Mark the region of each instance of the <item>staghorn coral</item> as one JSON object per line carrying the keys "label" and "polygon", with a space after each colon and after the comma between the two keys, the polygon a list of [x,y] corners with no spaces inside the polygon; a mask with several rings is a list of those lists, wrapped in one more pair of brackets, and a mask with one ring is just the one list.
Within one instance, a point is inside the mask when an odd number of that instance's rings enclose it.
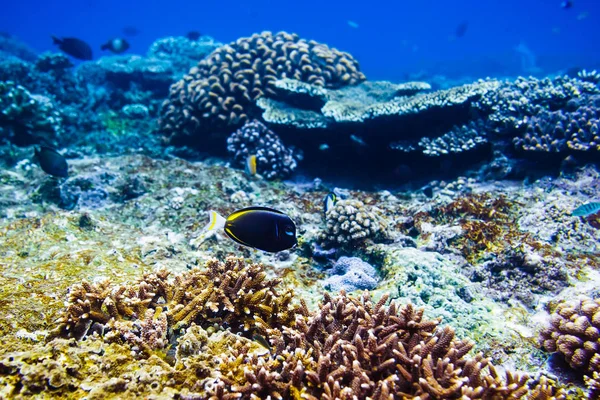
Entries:
{"label": "staghorn coral", "polygon": [[33,95],[22,86],[18,85],[11,81],[0,82],[0,134],[7,137],[12,141],[19,143],[42,140],[49,144],[59,137],[62,131],[60,115],[55,109],[53,104],[49,98],[37,95]]}
{"label": "staghorn coral", "polygon": [[320,236],[321,241],[326,245],[333,246],[350,246],[361,243],[368,239],[375,239],[384,235],[387,226],[384,220],[368,208],[361,200],[348,199],[338,201],[332,209],[325,215],[326,223],[326,231],[322,232]]}
{"label": "staghorn coral", "polygon": [[[264,359],[250,356],[244,375],[245,382],[221,377],[222,382],[215,385],[215,398],[277,398],[334,399],[444,398],[497,399],[553,398],[562,399],[565,395],[545,379],[528,388],[528,375],[499,370],[480,354],[471,359],[464,357],[474,347],[472,342],[456,339],[450,327],[438,328],[439,321],[423,319],[423,310],[408,305],[398,308],[393,302],[386,306],[387,295],[374,304],[367,292],[357,299],[349,297],[342,291],[335,299],[326,294],[318,312],[310,315],[306,312],[298,318],[296,328],[283,330],[282,335],[271,339],[277,351],[277,358]],[[528,397],[537,393],[537,397]]]}
{"label": "staghorn coral", "polygon": [[336,88],[361,82],[366,78],[360,71],[358,64],[350,55],[314,41],[307,41],[294,34],[264,32],[247,38],[243,38],[219,48],[194,68],[182,80],[171,86],[169,99],[164,103],[160,122],[161,130],[171,138],[196,136],[211,132],[226,132],[236,128],[257,115],[254,102],[265,95],[275,93],[274,83],[277,79],[290,78],[328,88]]}
{"label": "staghorn coral", "polygon": [[[375,303],[367,291],[359,298],[349,297],[342,291],[336,298],[326,294],[318,310],[311,313],[301,299],[301,306],[291,306],[286,299],[268,297],[264,289],[278,282],[266,280],[260,264],[247,265],[241,259],[230,257],[225,262],[209,261],[205,270],[191,270],[169,280],[166,270],[146,275],[133,285],[113,287],[105,281],[92,286],[85,283],[71,290],[66,315],[73,315],[73,297],[80,298],[84,291],[86,300],[76,304],[90,310],[88,320],[93,313],[99,319],[113,318],[107,325],[137,320],[141,327],[159,324],[144,334],[129,338],[109,337],[126,326],[114,327],[102,338],[94,335],[82,342],[57,338],[36,346],[30,353],[8,353],[0,358],[0,382],[7,384],[0,394],[8,396],[27,396],[51,389],[57,394],[92,398],[142,398],[158,394],[193,399],[207,398],[240,399],[270,398],[341,399],[435,398],[508,399],[564,399],[563,393],[543,377],[534,383],[524,374],[502,371],[480,355],[467,358],[474,343],[456,338],[452,327],[438,327],[439,321],[423,318],[423,310],[410,305],[398,306],[385,295]],[[163,314],[170,328],[183,321],[174,315],[197,315],[173,343],[177,346],[172,355],[139,348],[139,342],[152,343],[157,338],[156,331],[165,333]],[[240,313],[267,329],[257,331],[271,343],[268,349],[243,336],[231,316]],[[61,332],[65,333],[69,318],[61,318]],[[271,307],[269,320],[265,319],[265,307]],[[91,311],[99,305],[101,316]],[[252,298],[263,299],[253,305]],[[191,299],[183,308],[176,307]],[[201,294],[205,289],[211,292],[207,295]],[[237,300],[244,299],[244,307]]]}
{"label": "staghorn coral", "polygon": [[[86,335],[94,322],[123,333],[129,330],[142,331],[136,336],[142,339],[146,335],[160,341],[160,334],[151,331],[165,331],[161,308],[166,307],[165,315],[169,329],[178,330],[195,322],[199,324],[217,320],[222,326],[231,328],[235,332],[250,334],[255,331],[265,334],[270,329],[292,324],[296,308],[291,306],[292,294],[288,291],[280,293],[275,289],[279,282],[275,279],[267,279],[261,264],[246,265],[242,259],[229,257],[223,264],[214,259],[207,262],[204,269],[195,269],[169,280],[170,273],[165,270],[143,276],[135,285],[113,287],[108,280],[93,284],[86,282],[74,286],[69,295],[68,305],[51,337],[73,337],[79,339]],[[144,318],[139,328],[133,325]]]}
{"label": "staghorn coral", "polygon": [[239,166],[244,166],[248,156],[256,154],[257,173],[264,175],[266,179],[284,178],[288,177],[295,169],[297,165],[293,151],[285,146],[276,134],[259,121],[255,120],[247,123],[231,135],[227,140],[227,147],[228,151],[233,157],[235,163]]}

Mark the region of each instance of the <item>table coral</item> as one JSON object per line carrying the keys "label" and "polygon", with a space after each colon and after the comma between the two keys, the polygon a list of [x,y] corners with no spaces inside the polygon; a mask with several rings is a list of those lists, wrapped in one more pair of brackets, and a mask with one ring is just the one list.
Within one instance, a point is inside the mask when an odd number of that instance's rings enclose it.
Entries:
{"label": "table coral", "polygon": [[358,83],[365,80],[365,76],[361,73],[357,61],[350,55],[314,41],[307,41],[294,34],[263,32],[236,41],[217,49],[209,56],[190,71],[182,80],[171,86],[169,99],[164,103],[160,123],[163,132],[172,138],[184,136],[195,137],[210,132],[229,132],[256,116],[254,102],[266,94],[274,93],[274,81],[283,78],[291,78],[321,86],[334,88]]}

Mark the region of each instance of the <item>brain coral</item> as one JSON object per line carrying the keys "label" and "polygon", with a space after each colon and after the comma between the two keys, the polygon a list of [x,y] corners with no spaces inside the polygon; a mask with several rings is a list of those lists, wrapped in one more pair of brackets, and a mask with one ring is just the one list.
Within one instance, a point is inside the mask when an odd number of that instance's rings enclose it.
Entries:
{"label": "brain coral", "polygon": [[290,78],[328,88],[335,88],[359,83],[366,78],[360,71],[358,63],[350,54],[342,52],[311,40],[307,41],[294,34],[264,32],[247,38],[243,38],[217,49],[190,71],[183,79],[171,86],[170,97],[163,105],[160,121],[161,130],[171,138],[200,135],[207,132],[228,133],[259,114],[254,102],[266,94],[274,94],[274,84],[277,79]]}

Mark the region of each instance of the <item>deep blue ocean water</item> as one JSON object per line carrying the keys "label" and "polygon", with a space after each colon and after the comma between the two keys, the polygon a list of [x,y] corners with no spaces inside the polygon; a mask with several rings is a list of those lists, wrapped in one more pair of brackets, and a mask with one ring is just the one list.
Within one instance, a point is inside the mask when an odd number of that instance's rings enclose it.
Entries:
{"label": "deep blue ocean water", "polygon": [[[134,26],[141,32],[131,39],[131,53],[144,54],[153,41],[163,36],[180,35],[195,29],[224,43],[265,30],[294,32],[307,39],[313,39],[349,52],[359,60],[363,70],[369,79],[405,80],[411,73],[443,74],[450,77],[473,77],[553,73],[573,67],[584,68],[600,68],[600,2],[596,0],[574,0],[572,8],[562,9],[560,0],[486,0],[448,1],[436,0],[414,1],[283,1],[263,0],[241,1],[163,1],[69,0],[55,1],[25,0],[15,1],[5,0],[0,17],[0,29],[18,37],[39,51],[53,50],[50,35],[79,37],[93,45],[95,59],[106,53],[100,51],[101,44],[111,37],[123,36],[123,27]],[[464,36],[455,38],[456,29],[463,22],[468,23]]]}

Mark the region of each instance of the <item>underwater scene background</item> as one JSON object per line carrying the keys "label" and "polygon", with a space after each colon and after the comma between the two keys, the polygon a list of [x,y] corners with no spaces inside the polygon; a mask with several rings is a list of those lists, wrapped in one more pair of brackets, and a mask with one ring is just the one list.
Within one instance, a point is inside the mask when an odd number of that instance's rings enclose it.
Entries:
{"label": "underwater scene background", "polygon": [[0,399],[600,399],[600,53],[598,49],[600,4],[596,1],[318,2],[64,1],[56,2],[25,1],[6,3],[0,16],[0,330]]}

